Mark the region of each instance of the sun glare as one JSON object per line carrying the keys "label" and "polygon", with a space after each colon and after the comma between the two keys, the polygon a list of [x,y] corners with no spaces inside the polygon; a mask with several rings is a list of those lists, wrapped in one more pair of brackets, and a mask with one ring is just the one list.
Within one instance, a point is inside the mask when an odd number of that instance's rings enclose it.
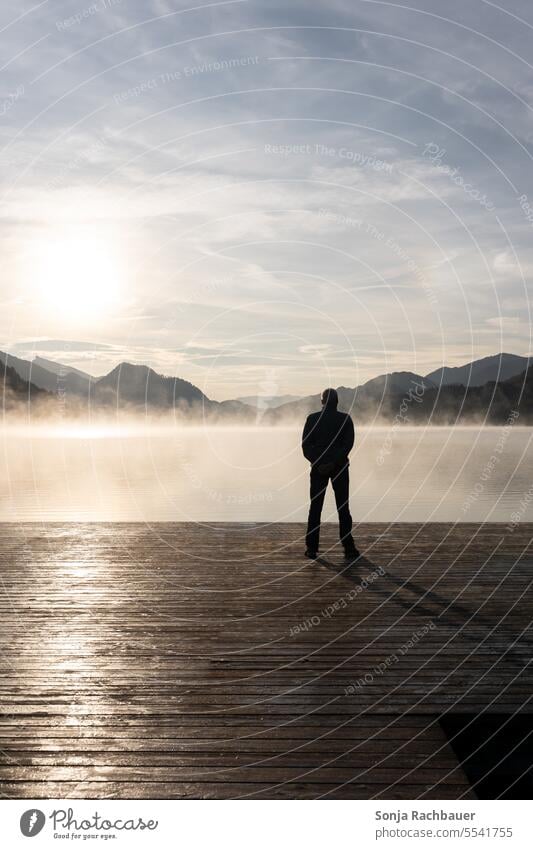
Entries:
{"label": "sun glare", "polygon": [[104,239],[76,236],[42,242],[38,247],[33,273],[37,275],[40,297],[52,308],[66,314],[70,318],[85,319],[101,315],[117,301],[121,287],[119,262],[112,247]]}

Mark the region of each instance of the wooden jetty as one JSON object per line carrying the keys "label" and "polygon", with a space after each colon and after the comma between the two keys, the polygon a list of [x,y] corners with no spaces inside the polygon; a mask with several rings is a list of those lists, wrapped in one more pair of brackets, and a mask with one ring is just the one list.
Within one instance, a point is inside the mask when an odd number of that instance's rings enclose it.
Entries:
{"label": "wooden jetty", "polygon": [[465,799],[476,795],[438,720],[449,713],[533,713],[531,600],[533,526],[414,524],[368,524],[357,527],[356,538],[366,558],[355,566],[344,567],[333,524],[324,526],[321,562],[304,560],[302,524],[100,524],[2,524],[0,538],[1,616],[0,781],[3,798],[266,798]]}

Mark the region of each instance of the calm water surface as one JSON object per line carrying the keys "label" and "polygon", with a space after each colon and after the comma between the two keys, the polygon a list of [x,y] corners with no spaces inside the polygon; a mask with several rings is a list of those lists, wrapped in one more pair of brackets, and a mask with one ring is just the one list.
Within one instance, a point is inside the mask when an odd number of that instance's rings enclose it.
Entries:
{"label": "calm water surface", "polygon": [[[300,428],[112,427],[46,426],[27,428],[8,427],[1,431],[0,477],[0,521],[126,520],[135,521],[303,521],[307,514],[308,467],[300,452]],[[533,521],[533,429],[516,427],[510,428],[404,428],[393,433],[389,428],[359,429],[351,463],[352,486],[351,509],[357,521]],[[335,518],[333,497],[327,497],[323,518]]]}

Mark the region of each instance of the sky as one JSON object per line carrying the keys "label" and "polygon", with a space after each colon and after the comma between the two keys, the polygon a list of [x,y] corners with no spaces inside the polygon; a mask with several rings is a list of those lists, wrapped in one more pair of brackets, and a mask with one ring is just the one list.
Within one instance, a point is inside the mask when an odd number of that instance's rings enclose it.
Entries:
{"label": "sky", "polygon": [[425,374],[443,364],[456,365],[500,351],[531,353],[530,297],[533,262],[533,69],[530,63],[533,32],[533,8],[527,0],[507,0],[504,7],[487,0],[390,2],[374,0],[228,0],[212,2],[157,0],[2,1],[0,31],[3,42],[0,93],[0,263],[0,348],[22,357],[46,356],[100,376],[125,359],[190,380],[212,398],[315,393],[326,385],[355,386],[384,371],[407,370]]}

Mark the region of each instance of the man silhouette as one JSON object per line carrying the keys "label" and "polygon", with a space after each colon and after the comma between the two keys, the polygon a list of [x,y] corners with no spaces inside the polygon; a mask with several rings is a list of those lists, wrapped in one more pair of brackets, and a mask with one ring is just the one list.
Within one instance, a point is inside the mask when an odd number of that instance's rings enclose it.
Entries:
{"label": "man silhouette", "polygon": [[349,508],[349,461],[348,456],[354,444],[354,429],[351,417],[338,411],[338,395],[335,389],[324,389],[321,397],[322,411],[307,416],[302,437],[302,449],[305,457],[311,463],[310,482],[310,505],[306,538],[306,556],[312,559],[318,556],[321,514],[328,483],[331,479],[338,513],[340,538],[344,548],[346,560],[352,561],[360,556],[352,536],[352,519]]}

